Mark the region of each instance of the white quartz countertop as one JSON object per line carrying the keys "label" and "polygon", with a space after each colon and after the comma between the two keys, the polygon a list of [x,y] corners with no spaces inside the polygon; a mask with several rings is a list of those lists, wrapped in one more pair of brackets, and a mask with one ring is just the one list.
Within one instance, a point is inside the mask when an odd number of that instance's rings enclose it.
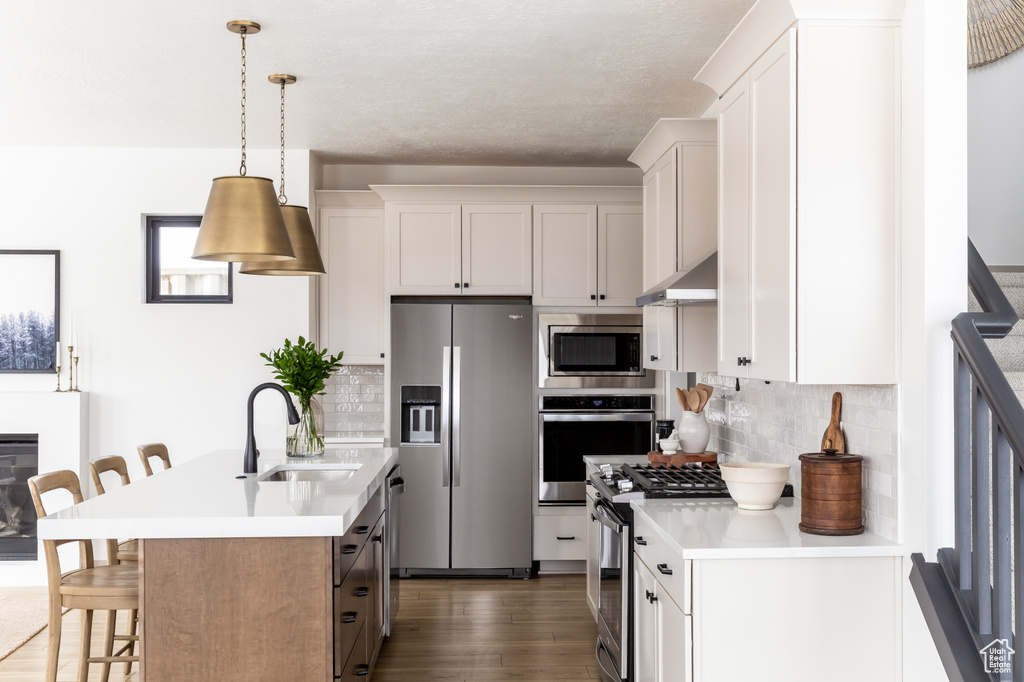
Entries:
{"label": "white quartz countertop", "polygon": [[684,559],[710,559],[897,556],[905,553],[902,546],[872,533],[847,536],[826,536],[803,533],[798,528],[801,518],[801,505],[798,499],[782,498],[772,511],[748,511],[739,509],[731,499],[711,500],[680,500],[644,499],[631,501],[637,522],[646,521],[664,541]]}
{"label": "white quartz countertop", "polygon": [[[38,536],[43,539],[280,537],[336,536],[346,532],[399,458],[396,448],[348,448],[328,447],[323,456],[309,459],[286,459],[283,450],[264,449],[257,463],[258,472],[242,477],[242,452],[238,450],[218,450],[138,480],[125,487],[107,486],[107,493],[52,514],[38,521]],[[310,469],[359,466],[345,480],[307,480],[269,481],[260,479],[281,466]]]}

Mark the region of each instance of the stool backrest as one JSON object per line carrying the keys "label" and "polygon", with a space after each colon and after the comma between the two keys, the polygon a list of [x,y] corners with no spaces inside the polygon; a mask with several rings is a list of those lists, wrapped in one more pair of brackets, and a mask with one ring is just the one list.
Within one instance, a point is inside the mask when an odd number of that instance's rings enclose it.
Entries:
{"label": "stool backrest", "polygon": [[138,446],[138,451],[143,464],[146,475],[148,477],[153,475],[153,471],[150,465],[150,457],[158,457],[163,463],[164,470],[171,468],[171,464],[167,448],[163,443],[152,443]]}
{"label": "stool backrest", "polygon": [[[31,496],[38,518],[44,518],[47,514],[41,496],[54,490],[64,490],[70,493],[74,504],[82,503],[83,499],[79,478],[72,470],[61,470],[31,477],[28,481]],[[62,573],[57,548],[61,545],[72,542],[81,542],[81,568],[92,568],[94,564],[92,542],[88,540],[66,539],[62,540],[42,540],[46,559],[48,580],[51,589],[59,589]]]}
{"label": "stool backrest", "polygon": [[115,455],[95,459],[88,463],[91,478],[98,494],[105,494],[105,490],[101,480],[100,475],[108,471],[114,471],[119,475],[121,485],[124,486],[131,483],[128,473],[126,462],[123,457]]}

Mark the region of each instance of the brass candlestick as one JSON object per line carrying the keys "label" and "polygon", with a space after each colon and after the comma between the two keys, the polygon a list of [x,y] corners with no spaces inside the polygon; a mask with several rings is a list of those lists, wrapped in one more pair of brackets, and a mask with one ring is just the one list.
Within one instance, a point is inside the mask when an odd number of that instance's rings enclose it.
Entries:
{"label": "brass candlestick", "polygon": [[78,385],[78,375],[77,366],[79,361],[79,357],[75,355],[74,359],[74,364],[72,376],[74,383],[74,388],[69,390],[76,392],[80,392]]}
{"label": "brass candlestick", "polygon": [[64,392],[72,392],[72,384],[74,377],[74,346],[69,344],[68,348],[69,358],[69,362],[68,366],[69,370],[69,388]]}
{"label": "brass candlestick", "polygon": [[61,367],[59,363],[61,358],[57,357],[55,365],[56,374],[57,378],[57,387],[54,392],[63,392],[61,388]]}

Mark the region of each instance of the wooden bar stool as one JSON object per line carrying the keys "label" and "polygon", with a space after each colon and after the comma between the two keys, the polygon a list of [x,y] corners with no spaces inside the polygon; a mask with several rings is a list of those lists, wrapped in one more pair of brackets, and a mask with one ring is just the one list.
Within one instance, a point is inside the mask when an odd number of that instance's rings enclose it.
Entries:
{"label": "wooden bar stool", "polygon": [[[139,575],[137,566],[125,565],[95,566],[91,540],[43,540],[47,569],[49,606],[47,663],[46,682],[56,682],[63,608],[82,609],[82,628],[80,646],[78,676],[79,682],[88,682],[89,663],[103,663],[103,681],[108,681],[110,664],[114,662],[139,661],[139,656],[124,653],[130,648],[128,643],[113,653],[114,639],[135,643],[139,638],[135,635],[114,635],[117,610],[137,610],[139,602]],[[42,495],[55,490],[64,490],[70,493],[75,504],[83,502],[79,479],[73,471],[63,470],[32,477],[27,481],[38,518],[47,516],[42,500]],[[103,656],[92,657],[90,644],[94,609],[107,611]],[[81,568],[62,575],[58,547],[71,542],[81,542]]]}
{"label": "wooden bar stool", "polygon": [[[98,494],[102,495],[106,493],[100,475],[111,470],[119,475],[121,487],[131,483],[125,460],[119,456],[106,456],[88,462],[91,478]],[[132,539],[118,543],[116,539],[106,540],[106,550],[109,564],[129,565],[138,566],[138,540]],[[132,610],[129,615],[128,628],[128,635],[135,635],[137,630],[137,611]],[[124,674],[131,674],[132,661],[126,661],[124,665]],[[129,641],[127,652],[129,656],[134,655],[134,641]]]}
{"label": "wooden bar stool", "polygon": [[157,457],[162,461],[164,470],[171,468],[171,464],[166,446],[161,443],[153,443],[138,446],[138,450],[147,477],[152,476],[153,472],[150,463],[150,458]]}

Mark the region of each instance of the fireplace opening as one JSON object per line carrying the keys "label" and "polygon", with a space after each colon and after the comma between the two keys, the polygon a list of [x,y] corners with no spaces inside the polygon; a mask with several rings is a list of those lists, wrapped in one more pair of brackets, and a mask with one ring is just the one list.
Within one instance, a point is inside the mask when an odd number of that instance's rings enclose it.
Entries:
{"label": "fireplace opening", "polygon": [[28,479],[38,474],[38,434],[0,434],[0,561],[33,561],[38,559],[37,536],[36,531],[37,517],[28,486]]}

